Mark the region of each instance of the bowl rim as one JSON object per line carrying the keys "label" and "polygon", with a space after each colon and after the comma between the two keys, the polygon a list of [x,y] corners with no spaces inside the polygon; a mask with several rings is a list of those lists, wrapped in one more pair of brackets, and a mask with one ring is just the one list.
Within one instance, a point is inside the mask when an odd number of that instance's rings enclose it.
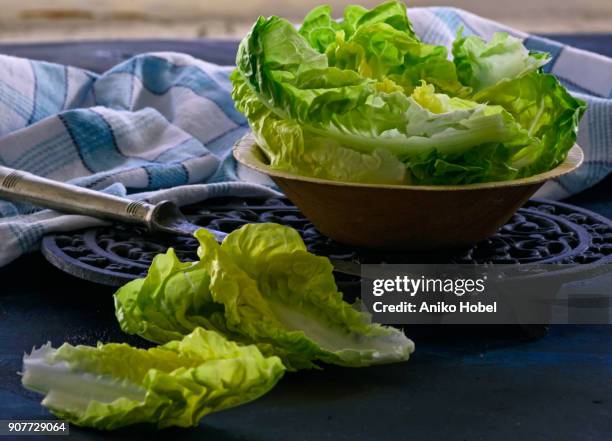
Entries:
{"label": "bowl rim", "polygon": [[573,145],[564,161],[556,167],[548,171],[524,178],[506,181],[497,181],[459,185],[418,185],[396,184],[379,184],[338,181],[294,174],[274,169],[265,164],[256,156],[255,149],[260,149],[253,133],[249,132],[236,142],[233,148],[233,157],[241,164],[251,169],[262,173],[274,178],[280,178],[297,181],[301,181],[319,184],[346,187],[357,187],[379,189],[410,190],[436,191],[463,190],[476,190],[529,185],[541,183],[551,179],[560,177],[577,169],[584,162],[584,152],[578,144]]}

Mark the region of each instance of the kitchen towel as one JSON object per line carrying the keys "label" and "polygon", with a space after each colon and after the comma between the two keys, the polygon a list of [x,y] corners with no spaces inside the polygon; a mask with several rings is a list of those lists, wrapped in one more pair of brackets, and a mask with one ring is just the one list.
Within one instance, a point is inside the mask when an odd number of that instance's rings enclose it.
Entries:
{"label": "kitchen towel", "polygon": [[[117,194],[128,194],[133,198],[146,198],[152,202],[168,198],[182,205],[218,196],[279,196],[267,178],[242,171],[231,158],[231,146],[249,129],[246,120],[234,107],[230,95],[231,85],[228,79],[231,67],[218,66],[180,53],[151,53],[134,57],[99,75],[77,68],[0,55],[0,163],[47,177]],[[411,8],[408,14],[418,34],[428,43],[450,45],[460,26],[465,34],[477,34],[488,40],[494,31],[505,31],[524,39],[528,49],[549,51],[554,59],[544,69],[555,74],[577,96],[587,101],[589,107],[582,122],[578,141],[586,153],[586,164],[576,172],[546,185],[537,196],[560,199],[600,182],[612,169],[612,60],[551,41],[521,33],[502,25],[454,8]],[[23,254],[37,249],[43,236],[48,233],[99,225],[100,221],[82,216],[66,215],[0,200],[0,267]]]}
{"label": "kitchen towel", "polygon": [[[214,197],[235,196],[281,197],[266,177],[250,173],[248,184],[238,178],[230,148],[249,129],[246,120],[233,106],[229,76],[232,68],[214,65],[179,53],[157,53],[137,56],[100,75],[72,67],[0,55],[0,164],[54,179],[112,193],[155,202],[166,199],[183,205]],[[101,225],[101,221],[83,216],[65,215],[23,204],[0,201],[0,267],[23,254],[38,249],[42,237],[48,233]]]}

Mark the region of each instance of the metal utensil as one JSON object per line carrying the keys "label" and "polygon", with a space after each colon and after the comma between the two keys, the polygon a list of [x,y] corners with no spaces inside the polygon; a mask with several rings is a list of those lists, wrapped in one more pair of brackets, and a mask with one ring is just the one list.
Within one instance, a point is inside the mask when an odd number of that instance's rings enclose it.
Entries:
{"label": "metal utensil", "polygon": [[[136,201],[65,183],[45,178],[7,167],[0,166],[0,197],[19,202],[26,202],[39,206],[53,209],[62,212],[86,215],[102,219],[143,226],[151,231],[179,235],[191,235],[197,230],[203,228],[192,223],[183,215],[177,205],[170,201],[164,201],[154,204],[143,201]],[[356,276],[360,276],[360,268],[357,264],[332,259],[335,272]],[[227,235],[223,232],[207,228],[220,243]]]}

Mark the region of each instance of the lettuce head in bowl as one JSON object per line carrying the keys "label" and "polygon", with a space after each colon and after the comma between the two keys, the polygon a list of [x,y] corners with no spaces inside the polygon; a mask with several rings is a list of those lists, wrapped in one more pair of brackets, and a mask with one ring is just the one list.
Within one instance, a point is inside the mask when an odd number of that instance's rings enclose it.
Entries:
{"label": "lettuce head in bowl", "polygon": [[233,97],[238,109],[244,113],[271,168],[289,173],[335,181],[375,184],[458,185],[519,179],[547,171],[562,163],[575,142],[578,123],[585,109],[584,103],[570,95],[554,76],[543,73],[541,69],[549,60],[548,54],[529,52],[520,40],[504,33],[496,33],[488,43],[476,36],[457,36],[450,55],[446,47],[425,44],[414,32],[402,2],[390,1],[369,10],[359,6],[348,6],[341,21],[333,20],[330,6],[319,6],[308,13],[299,29],[280,17],[259,18],[239,47],[236,70],[232,73]]}

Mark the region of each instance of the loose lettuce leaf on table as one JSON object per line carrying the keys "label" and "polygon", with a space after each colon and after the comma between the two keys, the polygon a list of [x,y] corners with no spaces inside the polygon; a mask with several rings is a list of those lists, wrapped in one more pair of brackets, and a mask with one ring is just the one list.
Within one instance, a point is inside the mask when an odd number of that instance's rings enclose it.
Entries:
{"label": "loose lettuce leaf on table", "polygon": [[329,260],[309,253],[295,229],[275,224],[251,224],[229,234],[221,246],[206,230],[198,231],[200,262],[181,264],[172,250],[155,258],[146,279],[130,282],[115,294],[116,314],[123,330],[156,342],[161,342],[180,337],[199,325],[213,329],[238,342],[257,344],[264,353],[278,355],[289,369],[311,368],[318,361],[346,366],[363,366],[407,360],[415,346],[400,330],[371,323],[370,316],[344,301],[336,286]]}
{"label": "loose lettuce leaf on table", "polygon": [[285,368],[278,357],[264,357],[256,346],[240,346],[211,331],[196,328],[180,340],[146,350],[132,347],[126,344],[100,344],[96,347],[65,344],[55,350],[49,343],[24,356],[22,384],[27,388],[45,394],[42,404],[58,417],[69,421],[77,425],[109,430],[137,423],[151,423],[160,428],[171,426],[196,426],[201,418],[210,413],[239,405],[255,399],[269,391],[283,375]]}

